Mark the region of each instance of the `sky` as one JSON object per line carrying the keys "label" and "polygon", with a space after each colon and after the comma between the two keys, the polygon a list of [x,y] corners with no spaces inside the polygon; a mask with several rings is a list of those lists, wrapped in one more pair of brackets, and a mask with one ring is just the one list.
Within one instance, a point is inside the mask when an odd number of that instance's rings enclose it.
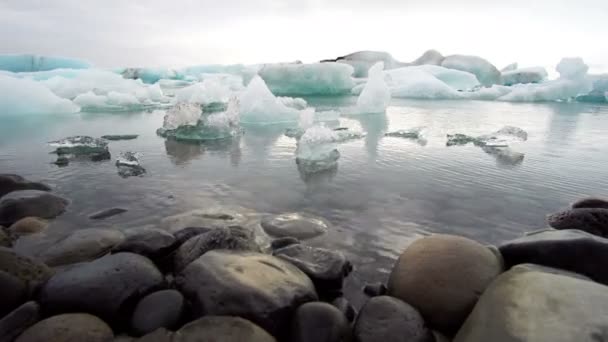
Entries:
{"label": "sky", "polygon": [[436,49],[445,55],[456,54],[478,55],[487,59],[500,68],[516,61],[521,66],[542,66],[553,68],[562,57],[581,56],[594,72],[608,72],[608,1],[604,0],[382,0],[171,0],[0,0],[0,53],[27,53],[75,57],[87,60],[99,67],[142,66],[176,67],[201,64],[262,63],[300,61],[311,62],[336,57],[360,50],[388,51],[397,59],[405,62],[413,60],[429,49]]}

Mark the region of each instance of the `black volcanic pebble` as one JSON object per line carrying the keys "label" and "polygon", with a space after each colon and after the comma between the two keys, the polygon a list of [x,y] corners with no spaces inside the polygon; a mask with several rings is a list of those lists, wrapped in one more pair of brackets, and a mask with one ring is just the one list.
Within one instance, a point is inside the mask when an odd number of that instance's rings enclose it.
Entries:
{"label": "black volcanic pebble", "polygon": [[547,221],[551,227],[561,230],[566,229],[578,229],[596,235],[604,237],[608,237],[608,209],[600,208],[577,208],[556,213],[548,216]]}
{"label": "black volcanic pebble", "polygon": [[608,209],[608,200],[596,197],[587,197],[589,198],[584,198],[577,201],[573,203],[571,207],[574,209],[583,208],[601,208]]}
{"label": "black volcanic pebble", "polygon": [[36,323],[40,318],[40,307],[36,302],[30,301],[20,306],[1,319],[0,320],[0,341],[12,341],[24,331],[28,328]]}

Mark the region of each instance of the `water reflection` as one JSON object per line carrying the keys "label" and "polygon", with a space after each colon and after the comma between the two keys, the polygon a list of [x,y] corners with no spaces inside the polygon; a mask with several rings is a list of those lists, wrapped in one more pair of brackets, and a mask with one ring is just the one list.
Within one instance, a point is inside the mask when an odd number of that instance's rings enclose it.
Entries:
{"label": "water reflection", "polygon": [[270,155],[272,149],[280,138],[284,136],[286,129],[295,127],[298,124],[292,124],[257,125],[242,125],[245,131],[242,139],[249,150],[253,151],[255,157],[265,159]]}
{"label": "water reflection", "polygon": [[588,111],[589,107],[588,105],[577,103],[562,104],[554,103],[543,104],[549,107],[552,113],[547,130],[548,134],[546,140],[549,147],[566,147],[573,141],[573,137],[577,131],[580,118],[580,114]]}
{"label": "water reflection", "polygon": [[210,141],[202,143],[182,142],[170,139],[166,139],[164,143],[166,152],[169,158],[174,165],[184,165],[193,160],[198,159],[207,152],[213,152],[229,156],[231,165],[235,166],[239,165],[242,157],[242,153],[240,145],[240,137],[235,137],[231,139],[223,139],[214,141]]}
{"label": "water reflection", "polygon": [[524,162],[525,154],[513,151],[509,148],[501,148],[488,146],[484,146],[480,148],[486,153],[492,156],[496,159],[497,165],[501,167],[505,167],[509,168],[519,166]]}
{"label": "water reflection", "polygon": [[388,129],[389,125],[389,121],[386,113],[379,114],[351,115],[348,118],[359,122],[363,131],[367,133],[365,140],[365,145],[367,152],[368,158],[372,161],[376,160],[378,153],[378,147],[380,139],[382,138]]}
{"label": "water reflection", "polygon": [[330,168],[321,171],[313,172],[307,167],[306,163],[301,163],[296,160],[297,169],[299,173],[301,179],[307,186],[307,190],[312,190],[317,189],[323,187],[332,182],[332,181],[338,173],[338,162]]}

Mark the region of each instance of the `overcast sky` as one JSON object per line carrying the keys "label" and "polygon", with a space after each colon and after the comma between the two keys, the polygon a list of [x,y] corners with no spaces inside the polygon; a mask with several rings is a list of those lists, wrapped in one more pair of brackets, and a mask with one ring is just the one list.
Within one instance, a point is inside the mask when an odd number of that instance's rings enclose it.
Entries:
{"label": "overcast sky", "polygon": [[608,71],[608,0],[503,0],[499,2],[482,0],[209,0],[0,0],[0,53],[29,53],[70,56],[85,59],[101,67],[126,66],[179,66],[214,63],[256,63],[300,60],[310,62],[342,55],[359,50],[385,50],[401,61],[411,61],[428,49],[434,48],[446,55],[455,53],[480,55],[501,68],[512,61],[524,66],[540,65],[552,67],[564,56],[581,56],[596,71]]}

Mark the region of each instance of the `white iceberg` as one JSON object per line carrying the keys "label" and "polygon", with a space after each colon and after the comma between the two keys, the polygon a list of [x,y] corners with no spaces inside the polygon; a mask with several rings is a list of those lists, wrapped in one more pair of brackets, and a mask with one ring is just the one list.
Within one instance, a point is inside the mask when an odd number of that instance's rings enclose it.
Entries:
{"label": "white iceberg", "polygon": [[516,70],[518,69],[518,63],[516,62],[508,65],[499,71],[501,71],[503,73]]}
{"label": "white iceberg", "polygon": [[340,155],[333,140],[335,137],[335,132],[327,127],[321,126],[314,126],[307,129],[299,139],[296,152],[296,161],[301,169],[307,173],[314,173],[335,168]]}
{"label": "white iceberg", "polygon": [[573,58],[563,58],[556,67],[556,71],[560,74],[560,78],[565,79],[574,80],[578,80],[584,78],[587,74],[589,68],[580,57],[575,57]]}
{"label": "white iceberg", "polygon": [[348,94],[355,85],[352,77],[353,69],[350,65],[338,63],[315,63],[311,64],[268,64],[263,66],[259,71],[259,75],[266,83],[273,94],[280,95],[294,95],[298,96],[309,95],[331,95]]}
{"label": "white iceberg", "polygon": [[118,71],[124,78],[129,79],[140,79],[144,83],[148,84],[152,84],[157,83],[160,79],[180,80],[185,77],[176,71],[172,69],[164,68],[126,68]]}
{"label": "white iceberg", "polygon": [[61,98],[56,95],[47,88],[38,82],[27,79],[20,79],[7,76],[0,74],[0,106],[2,115],[44,114],[63,113],[74,113],[80,110],[79,106],[69,100]]}
{"label": "white iceberg", "polygon": [[404,64],[394,59],[390,53],[381,51],[359,51],[334,59],[324,60],[323,63],[331,62],[335,62],[347,64],[353,67],[354,71],[353,76],[359,78],[364,77],[368,77],[368,70],[374,65],[379,62],[383,62],[386,69],[393,69],[404,65]]}
{"label": "white iceberg", "polygon": [[393,97],[402,98],[429,99],[456,99],[461,98],[460,93],[434,76],[425,71],[410,67],[395,69],[386,71],[389,77],[388,81],[391,91]]}
{"label": "white iceberg", "polygon": [[421,56],[411,63],[413,65],[435,65],[440,66],[445,58],[441,53],[436,50],[431,49],[424,52],[422,56]]}
{"label": "white iceberg", "polygon": [[257,124],[268,124],[292,122],[298,122],[300,115],[300,111],[296,109],[289,107],[284,104],[285,100],[280,100],[272,94],[261,77],[255,76],[251,81],[247,87],[240,96],[240,119],[242,123]]}
{"label": "white iceberg", "polygon": [[91,67],[91,66],[88,62],[72,58],[34,55],[29,54],[17,55],[0,55],[0,70],[4,70],[14,72],[31,72],[44,71],[62,68],[77,69],[85,69]]}
{"label": "white iceberg", "polygon": [[470,90],[479,86],[480,84],[476,76],[469,72],[452,69],[434,65],[423,65],[408,67],[412,70],[420,70],[429,73],[455,90]]}
{"label": "white iceberg", "polygon": [[260,67],[256,65],[248,65],[236,64],[234,65],[201,65],[191,66],[180,69],[177,70],[178,74],[182,75],[186,78],[193,78],[196,80],[202,80],[212,74],[235,75],[241,77],[244,83],[248,84],[250,81],[257,73]]}
{"label": "white iceberg", "polygon": [[460,70],[474,74],[482,85],[489,86],[496,84],[501,84],[501,74],[496,67],[486,60],[480,57],[475,56],[457,55],[446,56],[441,65],[441,66],[452,69]]}
{"label": "white iceberg", "polygon": [[171,108],[167,111],[163,121],[163,129],[168,130],[173,130],[179,127],[188,125],[192,126],[196,125],[201,117],[202,113],[202,109],[200,104],[194,103],[187,103],[181,102],[176,104]]}
{"label": "white iceberg", "polygon": [[378,62],[371,67],[368,73],[368,80],[357,100],[356,111],[360,113],[384,113],[390,102],[391,98],[391,91],[385,80],[385,76],[383,70],[384,66],[384,62]]}
{"label": "white iceberg", "polygon": [[530,67],[528,68],[523,68],[502,72],[502,76],[503,84],[507,86],[511,86],[517,84],[540,83],[547,79],[548,75],[547,71],[542,67]]}

